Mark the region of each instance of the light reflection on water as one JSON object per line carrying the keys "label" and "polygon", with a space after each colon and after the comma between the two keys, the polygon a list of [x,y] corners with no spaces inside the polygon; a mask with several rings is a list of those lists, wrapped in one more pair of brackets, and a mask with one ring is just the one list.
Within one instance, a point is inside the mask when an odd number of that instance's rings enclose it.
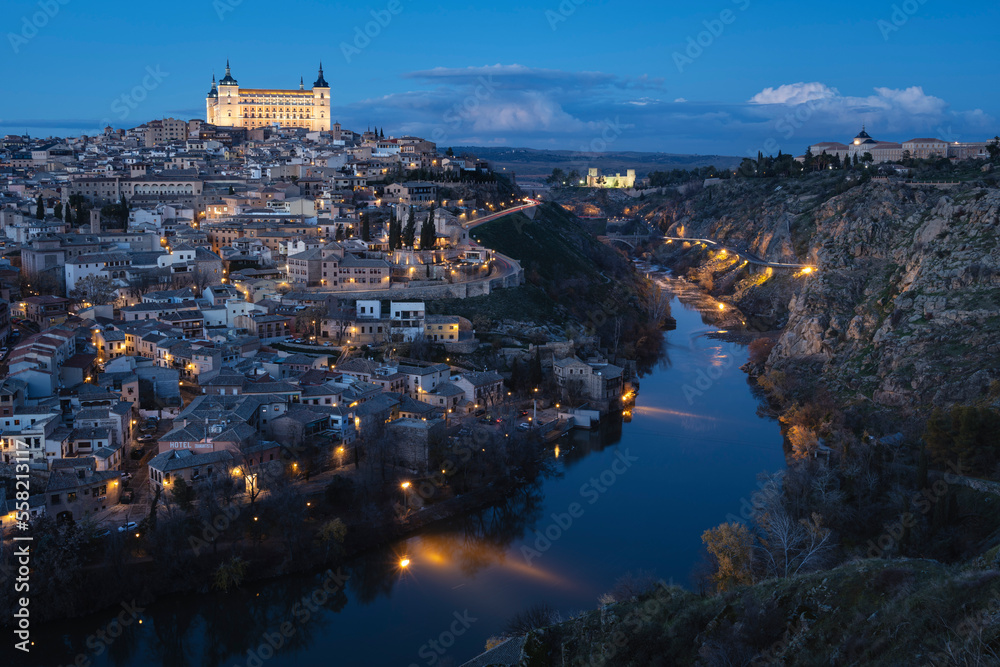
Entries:
{"label": "light reflection on water", "polygon": [[[350,575],[346,590],[334,597],[324,611],[299,628],[292,644],[264,663],[269,667],[318,664],[357,665],[426,665],[419,650],[449,627],[456,613],[467,611],[476,620],[435,663],[455,666],[480,652],[487,638],[501,631],[507,618],[536,602],[546,602],[564,613],[595,608],[598,599],[626,571],[650,570],[665,579],[686,584],[701,549],[700,534],[740,510],[740,500],[754,490],[757,473],[784,467],[779,425],[757,416],[757,403],[738,367],[747,358],[744,347],[709,336],[719,329],[674,298],[672,306],[678,329],[669,333],[660,365],[641,380],[631,423],[609,421],[597,432],[576,431],[560,441],[555,476],[512,493],[501,505],[476,515],[457,518],[422,535],[373,551],[345,566]],[[99,657],[86,648],[86,638],[112,618],[107,613],[36,629],[37,644],[47,647],[26,663],[19,656],[13,664],[68,665],[80,651],[97,667],[247,664],[248,650],[260,643],[262,635],[291,617],[295,602],[315,589],[319,575],[302,575],[254,584],[232,594],[187,595],[164,599],[145,610],[143,626],[134,626]],[[717,376],[706,391],[693,398],[683,390],[713,368]],[[608,473],[625,452],[638,461],[619,474]],[[588,501],[596,483],[604,489],[593,503]],[[575,505],[581,510],[568,523],[566,517]],[[537,552],[530,560],[525,549]]]}

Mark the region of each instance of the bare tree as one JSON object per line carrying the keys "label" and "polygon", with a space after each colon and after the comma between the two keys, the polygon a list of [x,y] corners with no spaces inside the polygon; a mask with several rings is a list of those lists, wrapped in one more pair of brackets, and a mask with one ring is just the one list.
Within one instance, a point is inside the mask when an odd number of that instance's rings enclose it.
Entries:
{"label": "bare tree", "polygon": [[785,507],[778,477],[770,477],[760,491],[754,494],[754,523],[758,531],[757,552],[769,576],[786,577],[821,567],[834,547],[831,530],[822,525],[822,516],[813,512],[810,517],[796,520]]}
{"label": "bare tree", "polygon": [[658,328],[663,326],[671,314],[670,303],[671,299],[670,294],[664,291],[659,284],[653,283],[647,299],[647,310],[650,321]]}
{"label": "bare tree", "polygon": [[69,293],[69,298],[79,303],[98,305],[107,305],[118,298],[118,289],[111,278],[94,274],[80,278]]}

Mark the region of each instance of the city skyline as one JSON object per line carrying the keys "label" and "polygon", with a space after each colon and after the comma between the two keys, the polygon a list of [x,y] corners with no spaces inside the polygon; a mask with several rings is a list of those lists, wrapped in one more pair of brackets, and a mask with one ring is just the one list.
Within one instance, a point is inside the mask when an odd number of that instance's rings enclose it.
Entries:
{"label": "city skyline", "polygon": [[[0,109],[0,132],[63,136],[94,132],[105,124],[124,129],[161,117],[205,118],[204,99],[213,75],[221,78],[228,58],[241,85],[297,89],[300,77],[313,78],[322,59],[330,82],[332,119],[358,131],[376,125],[396,135],[422,135],[443,145],[523,146],[546,149],[654,150],[663,152],[744,155],[757,150],[801,154],[809,143],[852,138],[862,123],[883,137],[899,141],[926,135],[950,141],[982,141],[994,135],[999,99],[986,80],[997,64],[997,39],[988,30],[1000,16],[997,7],[958,8],[912,2],[803,8],[781,2],[787,11],[762,10],[750,0],[737,0],[693,8],[638,7],[628,12],[614,11],[609,2],[566,2],[543,6],[515,5],[504,13],[441,2],[447,25],[433,13],[413,11],[401,0],[362,7],[307,5],[299,13],[265,14],[253,0],[180,3],[173,15],[111,1],[100,17],[68,1],[12,2],[6,6],[5,60],[12,66],[7,84],[20,94],[7,98]],[[193,25],[220,36],[205,43],[187,35]],[[53,102],[51,77],[31,72],[59,73],[58,96]],[[274,49],[284,33],[295,36],[290,47]],[[474,47],[450,26],[477,35]],[[940,58],[949,48],[963,57]],[[104,38],[109,30],[116,35],[114,47]]]}

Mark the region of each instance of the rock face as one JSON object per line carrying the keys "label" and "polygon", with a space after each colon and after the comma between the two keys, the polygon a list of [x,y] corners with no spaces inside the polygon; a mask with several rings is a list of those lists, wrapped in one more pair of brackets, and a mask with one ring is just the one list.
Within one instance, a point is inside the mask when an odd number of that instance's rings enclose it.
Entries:
{"label": "rock face", "polygon": [[844,396],[907,412],[933,406],[975,402],[997,404],[1000,384],[1000,190],[966,186],[946,191],[895,184],[867,183],[826,198],[822,194],[808,198],[784,188],[783,192],[753,193],[752,185],[737,183],[713,189],[716,202],[704,202],[704,194],[662,214],[671,233],[710,238],[741,246],[766,259],[816,263],[819,272],[795,278],[794,294],[788,301],[787,324],[767,363],[769,369],[790,371],[805,361],[820,365],[824,382]]}

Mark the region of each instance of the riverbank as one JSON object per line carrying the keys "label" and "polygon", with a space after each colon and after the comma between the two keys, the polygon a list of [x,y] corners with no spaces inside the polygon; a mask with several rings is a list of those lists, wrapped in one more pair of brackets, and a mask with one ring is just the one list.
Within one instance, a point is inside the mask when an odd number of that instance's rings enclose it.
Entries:
{"label": "riverbank", "polygon": [[[141,543],[132,541],[131,535],[119,536],[131,553],[117,562],[85,565],[76,570],[73,581],[66,584],[80,589],[76,593],[85,595],[86,604],[41,606],[36,596],[32,621],[43,623],[91,615],[119,605],[122,599],[134,600],[141,605],[148,605],[168,596],[192,592],[204,594],[217,589],[215,572],[234,558],[242,559],[248,564],[237,585],[264,582],[291,575],[325,570],[457,518],[486,510],[531,481],[513,481],[509,485],[493,484],[459,495],[448,497],[406,512],[401,516],[387,509],[374,522],[371,516],[346,521],[343,543],[319,546],[324,525],[344,515],[327,507],[320,492],[303,489],[298,504],[309,509],[293,552],[284,543],[287,537],[274,525],[258,530],[259,516],[266,513],[260,505],[252,512],[249,501],[213,509],[219,512],[207,522],[196,505],[183,517],[184,533],[167,536],[185,545],[171,553],[175,565],[165,571],[150,552],[156,549],[156,545],[143,539]],[[72,527],[60,526],[61,536],[68,543],[82,548],[84,553],[105,538],[90,538],[91,546],[79,538],[69,539],[66,534]],[[534,444],[539,460],[551,445],[540,440]],[[167,576],[181,563],[187,565],[183,577]],[[63,602],[74,596],[74,590],[64,590]],[[234,540],[227,532],[231,527],[238,532]],[[317,479],[309,484],[315,489]]]}
{"label": "riverbank", "polygon": [[[266,664],[281,667],[327,660],[334,653],[342,664],[425,664],[429,639],[437,642],[458,614],[476,619],[438,659],[457,663],[482,651],[488,637],[502,633],[509,618],[542,601],[565,613],[589,608],[625,574],[646,571],[694,587],[703,531],[739,510],[761,470],[778,470],[785,464],[777,424],[757,416],[758,403],[738,368],[746,359],[746,349],[710,335],[719,329],[675,299],[671,304],[678,328],[668,333],[659,361],[644,375],[631,420],[594,431],[576,431],[542,452],[553,471],[514,492],[498,491],[499,501],[478,512],[469,509],[423,525],[399,541],[379,544],[331,568],[347,577],[344,591],[297,629],[295,650],[281,650]],[[165,595],[144,610],[142,627],[129,628],[130,640],[115,645],[115,663],[89,655],[95,667],[160,666],[170,663],[162,637],[184,641],[187,664],[242,664],[267,634],[286,620],[296,621],[292,605],[315,589],[322,575],[303,572],[249,582],[224,594],[208,586],[198,595]],[[112,620],[114,609],[91,616],[39,626],[36,639],[52,651],[37,657],[38,665],[70,664],[88,636]],[[707,374],[714,378],[710,390],[696,397],[685,388],[697,388]],[[274,572],[287,553],[277,533]],[[177,577],[187,576],[184,562],[179,564]],[[140,645],[154,648],[138,654],[133,648]]]}

